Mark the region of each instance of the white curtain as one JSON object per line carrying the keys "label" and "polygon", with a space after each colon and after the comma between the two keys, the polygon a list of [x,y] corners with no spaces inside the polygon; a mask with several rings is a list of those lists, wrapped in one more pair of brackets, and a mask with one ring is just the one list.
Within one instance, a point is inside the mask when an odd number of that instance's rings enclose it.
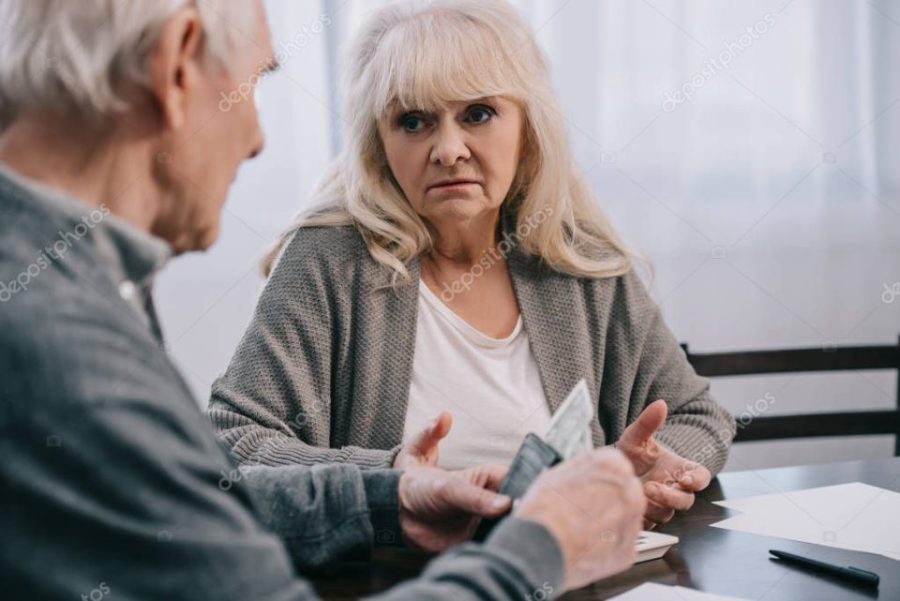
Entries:
{"label": "white curtain", "polygon": [[[515,0],[548,55],[577,162],[620,231],[657,268],[652,288],[675,335],[697,351],[896,342],[900,327],[900,301],[884,291],[900,289],[900,1],[846,0]],[[224,368],[252,312],[261,281],[253,265],[265,246],[304,204],[314,182],[340,145],[336,90],[340,51],[358,27],[385,0],[266,0],[277,49],[283,53],[284,70],[261,85],[260,106],[268,142],[264,155],[244,168],[228,206],[222,240],[209,257],[181,259],[162,278],[159,303],[171,344],[204,405],[211,382]],[[737,414],[769,393],[772,413],[889,406],[896,399],[896,377],[884,373],[726,380],[713,383],[716,396]],[[791,463],[888,454],[891,440],[741,446],[730,468],[783,462],[788,447]]]}

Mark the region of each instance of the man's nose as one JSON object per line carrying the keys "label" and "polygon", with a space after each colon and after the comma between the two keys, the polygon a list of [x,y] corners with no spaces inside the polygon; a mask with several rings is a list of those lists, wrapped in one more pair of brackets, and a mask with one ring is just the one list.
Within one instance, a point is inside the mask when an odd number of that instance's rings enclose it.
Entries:
{"label": "man's nose", "polygon": [[265,146],[265,139],[264,135],[258,126],[255,137],[255,141],[247,158],[251,159],[256,158],[263,150]]}

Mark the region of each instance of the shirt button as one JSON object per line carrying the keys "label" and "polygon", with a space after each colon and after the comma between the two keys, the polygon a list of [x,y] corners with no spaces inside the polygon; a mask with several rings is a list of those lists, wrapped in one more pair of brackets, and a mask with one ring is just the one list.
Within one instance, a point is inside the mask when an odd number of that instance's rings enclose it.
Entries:
{"label": "shirt button", "polygon": [[134,283],[130,281],[123,281],[119,286],[119,293],[122,299],[128,301],[135,297],[136,291],[136,287]]}

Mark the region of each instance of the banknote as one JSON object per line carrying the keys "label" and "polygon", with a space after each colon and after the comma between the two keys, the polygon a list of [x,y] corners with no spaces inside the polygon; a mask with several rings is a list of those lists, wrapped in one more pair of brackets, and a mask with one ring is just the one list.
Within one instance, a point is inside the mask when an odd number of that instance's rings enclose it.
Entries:
{"label": "banknote", "polygon": [[590,450],[592,446],[590,431],[590,424],[594,415],[593,402],[586,382],[583,378],[575,386],[554,414],[543,440],[555,449],[565,460],[581,452]]}

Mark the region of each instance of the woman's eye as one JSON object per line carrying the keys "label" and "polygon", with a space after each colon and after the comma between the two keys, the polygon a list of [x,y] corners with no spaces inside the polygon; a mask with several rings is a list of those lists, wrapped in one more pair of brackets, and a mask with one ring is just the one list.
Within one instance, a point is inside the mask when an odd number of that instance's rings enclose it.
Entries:
{"label": "woman's eye", "polygon": [[466,118],[470,123],[481,124],[487,122],[497,114],[491,107],[483,106],[476,107],[473,107],[468,113]]}
{"label": "woman's eye", "polygon": [[412,114],[405,114],[399,120],[399,124],[405,131],[414,133],[423,130],[426,124],[425,120],[420,115]]}

